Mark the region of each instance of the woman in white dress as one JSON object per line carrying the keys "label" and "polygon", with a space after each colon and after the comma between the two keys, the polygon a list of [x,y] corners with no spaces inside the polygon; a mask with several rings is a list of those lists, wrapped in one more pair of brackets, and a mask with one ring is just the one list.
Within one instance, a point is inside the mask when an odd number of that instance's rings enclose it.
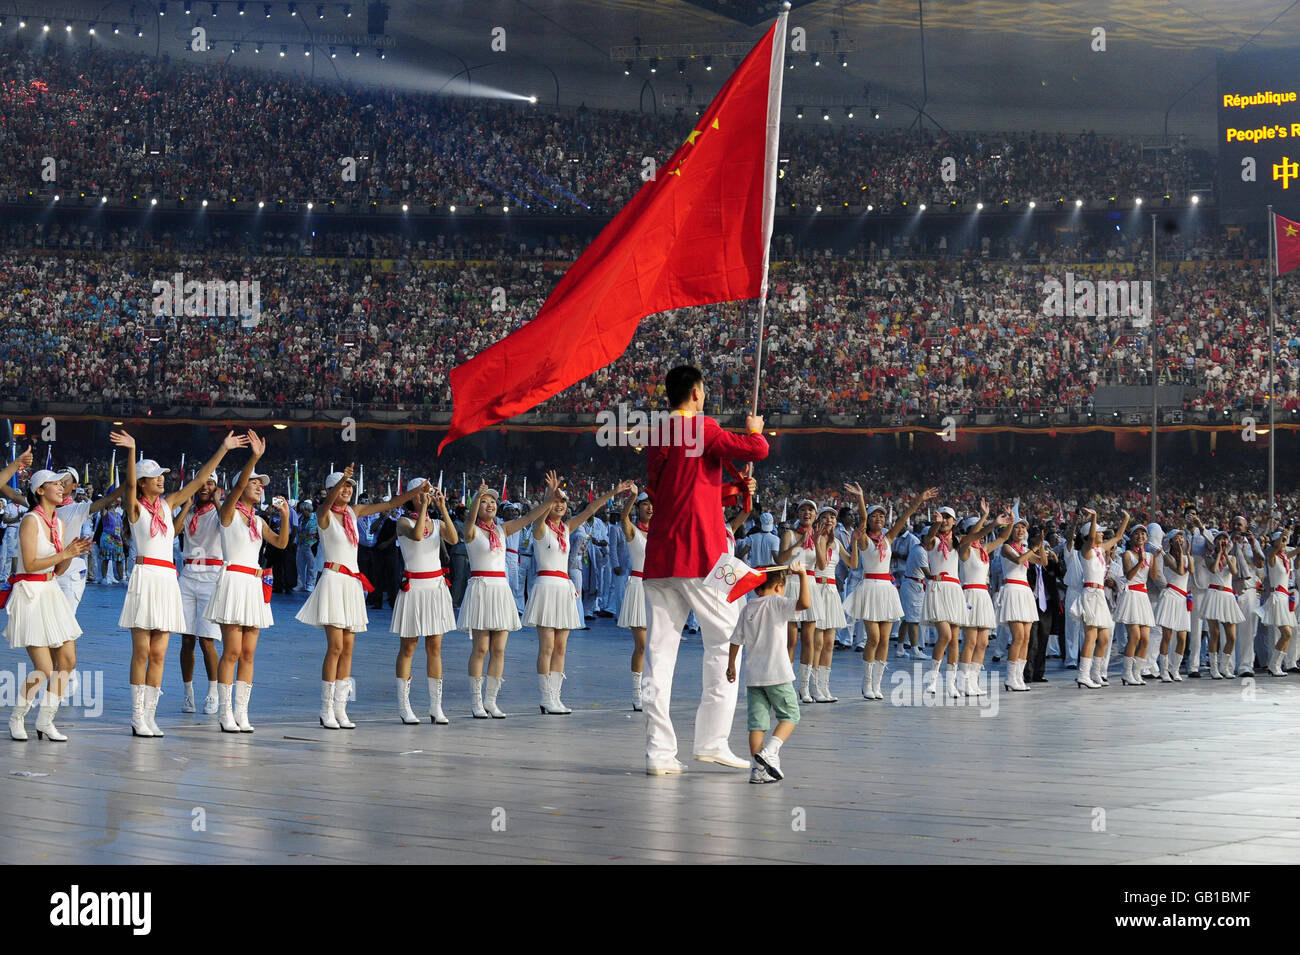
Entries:
{"label": "woman in white dress", "polygon": [[523,620],[523,625],[537,628],[538,639],[537,670],[540,696],[539,707],[542,714],[566,715],[572,712],[561,700],[568,632],[584,625],[578,612],[574,582],[569,577],[570,535],[600,510],[614,496],[636,488],[631,481],[621,482],[616,488],[597,497],[580,513],[566,520],[569,507],[568,495],[560,488],[557,473],[553,471],[546,474],[546,506],[532,523],[533,549],[537,580],[528,597]]}
{"label": "woman in white dress", "polygon": [[1161,682],[1183,682],[1179,670],[1186,647],[1191,618],[1191,592],[1190,577],[1193,571],[1193,559],[1188,552],[1186,537],[1181,530],[1173,530],[1166,534],[1162,544],[1164,553],[1160,555],[1161,573],[1165,586],[1155,609],[1155,623],[1161,630],[1159,678]]}
{"label": "woman in white dress", "polygon": [[857,534],[857,549],[864,567],[862,581],[845,602],[845,615],[863,622],[866,638],[863,654],[864,668],[862,694],[865,699],[884,700],[882,684],[887,662],[889,638],[894,622],[903,618],[903,610],[898,587],[890,571],[893,542],[905,531],[912,517],[922,504],[932,499],[937,493],[937,488],[928,488],[917,495],[889,529],[885,529],[886,511],[880,503],[867,506],[861,486],[856,483],[845,484],[846,490],[857,498],[860,510],[865,516]]}
{"label": "woman in white dress", "polygon": [[296,616],[300,622],[324,630],[327,645],[321,671],[321,705],[318,721],[326,729],[355,729],[345,710],[351,690],[350,674],[356,634],[367,631],[366,597],[374,588],[358,567],[358,519],[403,506],[417,495],[419,489],[409,489],[398,497],[374,503],[351,505],[354,488],[352,463],[344,471],[331,473],[325,480],[326,497],[318,515],[320,543],[324,556],[323,570],[318,584]]}
{"label": "woman in white dress", "polygon": [[1262,621],[1266,626],[1278,628],[1278,639],[1270,655],[1268,669],[1270,674],[1276,677],[1286,676],[1282,664],[1297,620],[1292,602],[1295,597],[1292,590],[1293,562],[1300,553],[1300,547],[1287,552],[1286,546],[1295,534],[1295,524],[1284,530],[1273,531],[1270,547],[1264,559],[1268,577],[1266,596],[1261,606],[1260,615]]}
{"label": "woman in white dress", "polygon": [[172,514],[190,500],[209,478],[228,451],[249,445],[249,436],[229,432],[215,453],[189,482],[170,494],[165,494],[165,475],[170,471],[152,460],[135,461],[135,439],[124,431],[110,433],[110,441],[126,450],[124,521],[130,528],[138,556],[131,572],[119,626],[130,630],[132,639],[130,675],[133,736],[163,737],[155,719],[170,633],[185,631],[185,618],[174,553],[175,529]]}
{"label": "woman in white dress", "polygon": [[[642,576],[649,522],[653,515],[653,503],[645,492],[637,494],[635,489],[622,510],[621,525],[630,557],[631,567],[617,622],[618,627],[631,630],[634,642],[631,663],[633,686],[632,707],[635,712],[642,711],[642,686],[647,620]],[[634,508],[636,520],[632,520]]]}
{"label": "woman in white dress", "polygon": [[504,718],[508,715],[498,708],[497,699],[503,680],[505,653],[508,633],[520,629],[520,620],[505,568],[505,539],[549,512],[552,503],[549,494],[528,514],[497,526],[496,515],[499,505],[499,493],[482,483],[470,505],[462,530],[470,567],[470,578],[459,607],[457,626],[471,633],[472,647],[468,663],[472,713],[475,719]]}
{"label": "woman in white dress", "polygon": [[[1210,674],[1212,679],[1235,678],[1234,660],[1237,624],[1244,621],[1233,585],[1233,576],[1238,574],[1237,560],[1231,552],[1231,536],[1225,532],[1220,532],[1215,537],[1202,558],[1208,581],[1202,614],[1209,628],[1209,652]],[[1222,629],[1222,645],[1219,637]]]}
{"label": "woman in white dress", "polygon": [[[799,662],[797,686],[798,698],[801,703],[815,702],[808,689],[817,658],[815,639],[815,607],[793,613],[787,628],[787,648],[792,662],[794,661],[796,641],[799,645]],[[777,564],[788,564],[797,559],[807,569],[814,568],[816,557],[813,526],[817,511],[816,503],[810,499],[801,499],[796,508],[794,525],[783,532],[780,551],[777,556]]]}
{"label": "woman in white dress", "polygon": [[945,505],[937,510],[933,524],[926,531],[922,543],[928,554],[931,581],[926,591],[923,620],[934,628],[938,636],[932,656],[932,667],[927,675],[925,692],[937,694],[938,677],[946,655],[949,668],[945,678],[945,696],[959,699],[963,692],[957,688],[960,631],[967,623],[967,606],[959,575],[959,551],[969,548],[981,531],[978,527],[958,540],[954,539],[956,512]]}
{"label": "woman in white dress", "polygon": [[[445,496],[440,488],[430,488],[425,478],[415,478],[406,487],[419,490],[412,507],[397,523],[397,540],[404,562],[403,579],[393,610],[391,629],[400,638],[396,670],[399,713],[403,723],[412,724],[419,722],[410,706],[411,668],[418,640],[423,636],[426,650],[426,676],[430,701],[428,714],[432,724],[445,726],[449,721],[442,709],[443,678],[441,652],[443,635],[456,627],[448,578],[441,564],[440,549],[442,543],[452,546],[458,542],[458,533],[446,506]],[[438,516],[430,517],[429,503],[437,505]]]}
{"label": "woman in white dress", "polygon": [[260,564],[263,541],[274,548],[286,548],[291,530],[288,502],[278,496],[272,502],[281,515],[279,532],[275,532],[254,510],[263,500],[269,477],[254,470],[265,451],[265,441],[250,430],[248,434],[252,454],[220,508],[219,521],[223,568],[202,615],[222,629],[222,654],[218,666],[219,728],[224,733],[253,733],[248,713],[253,681],[255,655],[260,632],[274,623]]}
{"label": "woman in white dress", "polygon": [[851,546],[847,546],[835,536],[837,513],[834,508],[824,506],[818,514],[814,534],[815,558],[812,591],[812,609],[814,613],[815,643],[817,654],[811,684],[813,702],[822,703],[839,702],[831,691],[829,683],[835,645],[835,631],[848,624],[836,580],[836,565],[841,561],[854,570],[858,563],[857,534],[850,536]]}
{"label": "woman in white dress", "polygon": [[1046,548],[1041,538],[1036,548],[1028,545],[1028,522],[1018,519],[1011,528],[1010,539],[1003,543],[1000,553],[1004,574],[1004,583],[999,595],[997,621],[1006,624],[1012,636],[1007,658],[1007,678],[1004,687],[1012,691],[1026,691],[1030,689],[1024,679],[1028,647],[1033,624],[1040,620],[1040,613],[1035,595],[1028,581],[1028,565],[1032,563],[1041,567],[1047,564]]}
{"label": "woman in white dress", "polygon": [[1122,521],[1115,535],[1105,539],[1095,510],[1085,509],[1081,512],[1088,519],[1081,529],[1082,545],[1079,550],[1083,573],[1082,595],[1076,603],[1073,611],[1083,623],[1084,637],[1075,684],[1081,688],[1101,688],[1103,684],[1094,680],[1092,674],[1094,659],[1105,660],[1114,620],[1106,600],[1105,585],[1109,553],[1121,542],[1131,520],[1128,511],[1122,511]]}
{"label": "woman in white dress", "polygon": [[42,683],[45,687],[36,727],[38,737],[60,742],[68,739],[52,723],[68,680],[68,671],[57,669],[56,656],[58,649],[82,633],[69,604],[54,578],[65,572],[74,559],[89,552],[90,539],[78,537],[67,540],[67,529],[55,513],[64,496],[59,474],[44,469],[32,474],[29,485],[34,503],[19,523],[19,545],[16,572],[8,578],[11,585],[5,605],[8,618],[5,634],[12,649],[25,648],[34,668],[19,692],[9,722],[11,740],[27,741],[24,719]]}
{"label": "woman in white dress", "polygon": [[1129,535],[1128,544],[1121,556],[1121,571],[1127,584],[1118,597],[1113,618],[1114,622],[1125,624],[1127,630],[1122,678],[1122,685],[1146,685],[1140,672],[1147,655],[1151,628],[1156,621],[1148,590],[1148,581],[1159,579],[1158,559],[1162,552],[1149,555],[1145,552],[1149,533],[1145,525],[1137,524]]}
{"label": "woman in white dress", "polygon": [[998,625],[998,617],[989,589],[991,562],[990,553],[997,553],[1010,537],[1014,525],[1011,514],[1004,512],[997,520],[998,533],[988,542],[988,503],[981,498],[979,517],[967,517],[962,526],[963,538],[958,550],[959,576],[967,608],[967,619],[962,628],[962,645],[959,658],[959,689],[967,696],[987,695],[979,684],[979,673],[983,668],[990,634]]}

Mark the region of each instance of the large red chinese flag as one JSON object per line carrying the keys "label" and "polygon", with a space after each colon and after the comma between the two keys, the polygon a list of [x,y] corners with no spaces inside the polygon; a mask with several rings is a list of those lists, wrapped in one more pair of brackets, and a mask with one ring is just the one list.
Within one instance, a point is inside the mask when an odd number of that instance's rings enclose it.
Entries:
{"label": "large red chinese flag", "polygon": [[627,349],[641,318],[670,309],[757,297],[766,293],[767,256],[774,205],[777,139],[786,16],[784,12],[734,73],[668,162],[643,186],[566,273],[533,320],[450,373],[454,407],[449,433],[439,446],[527,410],[617,359]]}
{"label": "large red chinese flag", "polygon": [[1281,275],[1300,266],[1300,223],[1274,214],[1274,220],[1276,248],[1276,275]]}

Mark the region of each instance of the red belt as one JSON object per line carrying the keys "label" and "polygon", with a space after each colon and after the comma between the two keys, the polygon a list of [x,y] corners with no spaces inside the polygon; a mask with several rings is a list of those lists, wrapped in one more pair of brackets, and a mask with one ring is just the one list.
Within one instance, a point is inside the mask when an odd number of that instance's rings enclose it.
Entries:
{"label": "red belt", "polygon": [[631,577],[639,578],[643,578],[643,573],[640,571],[631,571],[630,574]]}
{"label": "red belt", "polygon": [[832,578],[814,577],[816,583],[821,584],[834,584],[836,579]]}
{"label": "red belt", "polygon": [[537,570],[537,576],[559,577],[569,581],[569,575],[565,572],[554,570]]}
{"label": "red belt", "polygon": [[223,560],[214,558],[210,558],[206,559],[184,559],[184,565],[222,566]]}
{"label": "red belt", "polygon": [[364,574],[352,571],[342,565],[335,562],[324,562],[324,568],[359,580],[363,588],[363,591],[368,594],[374,591],[374,587]]}
{"label": "red belt", "polygon": [[1172,590],[1186,598],[1189,596],[1187,592],[1181,589],[1176,586],[1171,584],[1166,584],[1167,589]]}
{"label": "red belt", "polygon": [[1289,589],[1282,587],[1275,587],[1275,592],[1281,593],[1285,594],[1290,595]]}
{"label": "red belt", "polygon": [[137,566],[142,564],[167,568],[176,574],[176,568],[173,562],[149,557],[139,556],[136,559]]}
{"label": "red belt", "polygon": [[257,568],[252,568],[240,565],[235,565],[231,564],[226,566],[226,570],[248,574],[254,576],[260,576],[260,570]]}
{"label": "red belt", "polygon": [[[893,583],[893,577],[889,574],[865,574],[863,578],[870,580],[879,580]],[[912,580],[917,578],[908,578]]]}
{"label": "red belt", "polygon": [[1104,590],[1104,585],[1102,584],[1090,582],[1086,582],[1083,584],[1084,588],[1089,588],[1100,589]]}
{"label": "red belt", "polygon": [[1007,584],[1016,584],[1025,586],[1028,588],[1030,586],[1026,580],[1023,580],[1011,578],[1007,578],[1004,582]]}
{"label": "red belt", "polygon": [[1225,587],[1218,585],[1209,585],[1209,589],[1225,592],[1231,594],[1235,597],[1238,596],[1231,587]]}
{"label": "red belt", "polygon": [[8,577],[8,581],[11,585],[18,582],[45,582],[51,580],[54,576],[52,572],[48,572],[44,574],[16,574]]}
{"label": "red belt", "polygon": [[959,579],[945,574],[939,574],[935,579],[940,582],[949,582],[959,584],[961,583]]}
{"label": "red belt", "polygon": [[470,577],[489,577],[502,578],[506,577],[506,573],[503,571],[499,572],[495,571],[471,571]]}
{"label": "red belt", "polygon": [[[411,579],[430,579],[447,576],[447,572],[445,568],[441,568],[437,570],[426,572],[417,572],[403,571],[403,581],[401,587],[402,592],[409,592]],[[448,587],[450,586],[449,578],[446,582]]]}
{"label": "red belt", "polygon": [[1141,593],[1146,594],[1147,590],[1145,584],[1128,584],[1128,590]]}
{"label": "red belt", "polygon": [[988,591],[988,586],[979,584],[962,584],[962,590],[981,590]]}

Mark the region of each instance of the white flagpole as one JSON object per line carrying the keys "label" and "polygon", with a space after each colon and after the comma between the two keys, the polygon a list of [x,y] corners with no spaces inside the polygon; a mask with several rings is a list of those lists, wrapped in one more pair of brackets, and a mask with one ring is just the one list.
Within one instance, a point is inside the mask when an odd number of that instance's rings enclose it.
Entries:
{"label": "white flagpole", "polygon": [[762,277],[760,286],[758,327],[755,354],[755,375],[750,414],[757,415],[762,363],[762,350],[768,289],[771,238],[773,229],[779,160],[779,133],[786,35],[790,3],[784,2],[774,29],[769,79],[766,150],[765,154],[762,245],[763,249]]}

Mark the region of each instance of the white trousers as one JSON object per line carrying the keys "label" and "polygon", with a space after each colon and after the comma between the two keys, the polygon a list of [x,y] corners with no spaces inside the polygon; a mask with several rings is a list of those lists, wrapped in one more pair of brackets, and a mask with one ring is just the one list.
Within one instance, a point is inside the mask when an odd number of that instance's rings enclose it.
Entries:
{"label": "white trousers", "polygon": [[695,720],[694,752],[712,752],[727,746],[736,707],[739,683],[729,683],[726,678],[730,639],[739,615],[740,603],[728,603],[722,593],[705,586],[700,578],[662,578],[644,580],[647,627],[647,641],[642,688],[647,734],[646,756],[651,761],[665,761],[676,757],[678,746],[670,715],[671,692],[682,628],[692,609],[700,623],[703,646],[702,693]]}
{"label": "white trousers", "polygon": [[[1255,650],[1255,635],[1261,621],[1256,612],[1258,605],[1258,593],[1252,587],[1241,593],[1236,600],[1245,620],[1237,625],[1235,649],[1234,669],[1239,670],[1244,667],[1254,670]],[[1264,657],[1265,665],[1268,657]]]}
{"label": "white trousers", "polygon": [[1203,621],[1201,613],[1205,597],[1205,591],[1198,590],[1193,592],[1193,608],[1191,612],[1191,624],[1188,633],[1186,660],[1189,673],[1198,672],[1200,668],[1202,645],[1202,635]]}

